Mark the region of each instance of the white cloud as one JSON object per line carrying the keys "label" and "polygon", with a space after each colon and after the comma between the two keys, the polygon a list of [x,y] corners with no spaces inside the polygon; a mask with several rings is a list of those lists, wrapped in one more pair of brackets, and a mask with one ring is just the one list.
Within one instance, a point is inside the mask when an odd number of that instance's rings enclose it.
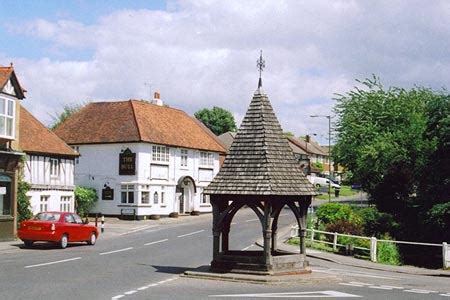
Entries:
{"label": "white cloud", "polygon": [[[353,87],[355,78],[364,78],[374,73],[380,76],[385,85],[425,85],[439,88],[447,84],[445,79],[450,77],[449,46],[450,6],[444,0],[425,4],[417,1],[380,1],[376,2],[348,1],[205,1],[169,2],[167,11],[133,10],[124,9],[101,17],[95,23],[88,25],[63,19],[53,22],[43,19],[31,21],[12,32],[48,42],[48,51],[68,52],[67,57],[56,59],[44,58],[37,60],[22,59],[18,57],[5,57],[6,63],[13,59],[19,77],[25,84],[29,92],[25,102],[35,115],[46,123],[50,120],[48,114],[66,103],[135,98],[149,98],[149,88],[160,90],[164,102],[192,113],[204,107],[220,106],[233,111],[238,122],[242,119],[257,83],[256,60],[259,54],[259,49],[263,49],[267,67],[263,73],[263,84],[284,129],[302,135],[308,132],[327,133],[327,119],[309,119],[309,114],[330,114],[333,94],[346,92]],[[89,49],[93,55],[83,61],[72,59],[69,54],[79,49]]]}

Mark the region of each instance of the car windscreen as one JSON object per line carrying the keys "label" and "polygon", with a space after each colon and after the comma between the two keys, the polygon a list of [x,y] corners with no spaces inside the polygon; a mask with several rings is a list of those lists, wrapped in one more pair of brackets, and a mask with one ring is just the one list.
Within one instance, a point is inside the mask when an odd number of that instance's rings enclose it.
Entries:
{"label": "car windscreen", "polygon": [[51,221],[58,221],[60,217],[60,214],[58,213],[50,213],[47,212],[43,213],[39,213],[33,218],[34,220]]}

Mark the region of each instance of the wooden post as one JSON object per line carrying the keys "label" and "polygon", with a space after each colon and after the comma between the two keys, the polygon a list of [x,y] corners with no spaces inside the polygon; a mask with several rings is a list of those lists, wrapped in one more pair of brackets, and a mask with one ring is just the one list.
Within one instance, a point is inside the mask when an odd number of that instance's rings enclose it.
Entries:
{"label": "wooden post", "polygon": [[271,222],[270,210],[271,210],[270,200],[265,200],[264,203],[264,212],[263,227],[264,249],[264,261],[266,265],[271,265],[271,244],[272,232],[270,224]]}
{"label": "wooden post", "polygon": [[377,262],[377,239],[375,237],[371,237],[370,252],[370,258],[372,262]]}
{"label": "wooden post", "polygon": [[231,227],[227,226],[222,230],[222,252],[227,252],[229,249],[229,238],[230,228]]}
{"label": "wooden post", "polygon": [[271,249],[272,251],[276,251],[277,247],[278,249],[277,242],[277,226],[273,226],[275,227],[272,227],[272,245]]}

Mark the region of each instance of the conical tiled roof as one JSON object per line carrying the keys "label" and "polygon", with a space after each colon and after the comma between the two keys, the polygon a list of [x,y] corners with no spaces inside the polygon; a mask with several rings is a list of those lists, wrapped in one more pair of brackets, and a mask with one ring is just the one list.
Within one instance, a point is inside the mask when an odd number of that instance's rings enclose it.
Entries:
{"label": "conical tiled roof", "polygon": [[282,129],[277,119],[267,96],[258,88],[254,95],[249,107],[220,171],[204,191],[205,194],[251,195],[287,195],[291,196],[304,195],[316,195],[315,189],[302,172],[299,165],[290,148],[287,140],[283,135]]}

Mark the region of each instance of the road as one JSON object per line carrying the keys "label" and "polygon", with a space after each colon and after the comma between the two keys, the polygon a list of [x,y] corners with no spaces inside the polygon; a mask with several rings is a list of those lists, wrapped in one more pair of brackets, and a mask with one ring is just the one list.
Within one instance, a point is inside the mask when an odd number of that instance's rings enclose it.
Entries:
{"label": "road", "polygon": [[[172,224],[147,226],[141,230],[118,237],[107,239],[100,238],[95,246],[73,245],[64,250],[57,249],[49,244],[40,244],[34,249],[23,249],[19,248],[0,254],[0,299],[238,299],[261,298],[339,298],[362,297],[370,299],[450,299],[450,278],[420,276],[355,268],[310,258],[313,272],[337,275],[341,280],[310,283],[295,283],[276,285],[267,285],[194,279],[179,276],[183,271],[210,264],[212,251],[211,216],[202,216],[197,218],[191,216]],[[237,214],[232,225],[230,240],[230,249],[255,249],[254,241],[262,235],[257,219],[250,210],[244,210]],[[286,215],[282,222],[286,225],[293,222],[293,217],[286,211]]]}

